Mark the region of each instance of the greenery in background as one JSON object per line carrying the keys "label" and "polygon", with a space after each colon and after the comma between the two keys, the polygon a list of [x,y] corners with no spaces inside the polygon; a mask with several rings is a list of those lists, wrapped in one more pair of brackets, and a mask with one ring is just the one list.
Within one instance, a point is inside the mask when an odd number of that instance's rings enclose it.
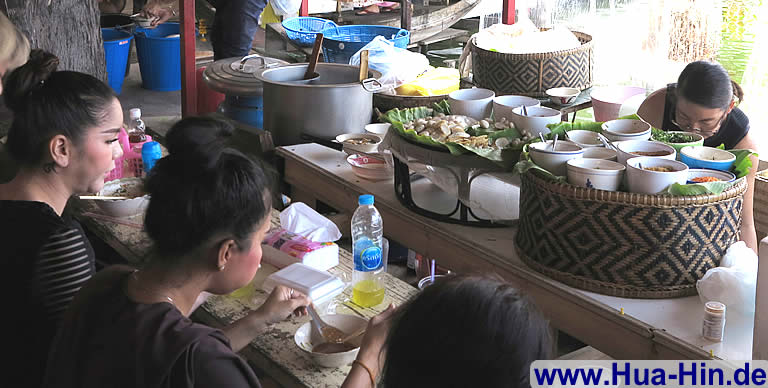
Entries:
{"label": "greenery in background", "polygon": [[759,7],[762,6],[763,0],[725,0],[722,6],[722,38],[717,60],[729,73],[734,81],[741,83],[743,79],[745,71],[750,59],[755,40],[755,30],[757,26],[757,15]]}

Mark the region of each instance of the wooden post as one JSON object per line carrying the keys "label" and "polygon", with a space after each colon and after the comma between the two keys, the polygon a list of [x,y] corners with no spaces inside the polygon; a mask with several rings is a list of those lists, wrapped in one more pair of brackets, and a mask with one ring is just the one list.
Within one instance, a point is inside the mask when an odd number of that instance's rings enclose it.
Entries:
{"label": "wooden post", "polygon": [[515,23],[515,0],[503,0],[502,23],[510,25]]}
{"label": "wooden post", "polygon": [[197,114],[197,96],[196,73],[196,46],[195,23],[195,0],[180,0],[181,28],[181,49],[180,51],[181,59],[182,87],[181,96],[182,117],[192,116]]}
{"label": "wooden post", "polygon": [[759,297],[768,293],[768,254],[768,236],[759,242],[759,253],[756,291],[755,300],[755,310],[753,334],[753,340],[752,355],[754,360],[763,360],[768,359],[768,296],[764,297]]}
{"label": "wooden post", "polygon": [[410,31],[412,26],[413,4],[411,0],[402,0],[401,13],[401,28]]}
{"label": "wooden post", "polygon": [[299,16],[308,16],[308,0],[302,0],[299,12]]}
{"label": "wooden post", "polygon": [[[31,48],[43,49],[52,53],[60,59],[58,70],[67,70],[83,72],[94,76],[107,82],[106,62],[99,22],[99,10],[96,1],[70,0],[2,0],[0,4],[0,11],[5,12],[9,19],[29,38]],[[0,35],[0,39],[6,38]]]}

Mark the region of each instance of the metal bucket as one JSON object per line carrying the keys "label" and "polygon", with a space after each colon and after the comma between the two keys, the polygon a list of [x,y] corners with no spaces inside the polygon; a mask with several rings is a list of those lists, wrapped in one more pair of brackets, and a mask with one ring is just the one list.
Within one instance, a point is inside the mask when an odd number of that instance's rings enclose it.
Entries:
{"label": "metal bucket", "polygon": [[297,64],[262,70],[254,75],[263,82],[264,92],[264,129],[271,131],[275,145],[288,145],[306,142],[301,136],[330,140],[343,133],[364,133],[364,126],[371,121],[373,111],[372,104],[372,94],[380,85],[376,79],[381,74],[370,69],[368,79],[359,82],[359,67],[350,65],[327,63],[318,63],[316,69],[318,77],[308,81],[302,80],[308,64]]}

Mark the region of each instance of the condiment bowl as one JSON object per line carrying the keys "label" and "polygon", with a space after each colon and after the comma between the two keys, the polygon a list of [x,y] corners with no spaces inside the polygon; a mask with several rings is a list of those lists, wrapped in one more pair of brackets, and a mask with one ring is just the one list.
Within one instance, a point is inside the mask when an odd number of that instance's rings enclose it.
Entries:
{"label": "condiment bowl", "polygon": [[613,161],[617,161],[617,153],[615,150],[603,147],[589,147],[584,149],[583,158],[598,159],[608,160]]}
{"label": "condiment bowl", "polygon": [[478,120],[481,120],[490,117],[493,107],[492,103],[496,93],[491,90],[479,88],[473,88],[471,89],[462,89],[451,92],[448,96],[448,100],[451,111],[451,114],[468,116]]}
{"label": "condiment bowl", "polygon": [[603,147],[602,143],[598,137],[598,133],[593,131],[585,130],[571,130],[566,132],[569,140],[585,148],[590,147]]}
{"label": "condiment bowl", "polygon": [[[336,141],[342,144],[345,151],[348,150],[355,152],[370,153],[374,153],[378,152],[378,147],[382,140],[381,136],[375,134],[365,133],[349,133],[336,136]],[[367,142],[367,144],[355,144],[359,141]]]}
{"label": "condiment bowl", "polygon": [[[315,347],[326,341],[315,330],[311,330],[311,321],[302,325],[297,331],[294,336],[294,340],[297,347],[317,365],[330,368],[338,367],[346,365],[352,362],[356,357],[359,350],[361,337],[353,338],[348,341],[350,345],[354,345],[354,349],[336,353],[322,353],[313,351]],[[337,328],[346,333],[353,333],[365,328],[368,322],[366,319],[357,316],[341,314],[332,314],[321,317],[325,322]]]}
{"label": "condiment bowl", "polygon": [[676,142],[668,141],[664,139],[656,139],[652,134],[651,140],[660,142],[664,143],[673,147],[677,153],[677,160],[680,160],[680,152],[683,147],[688,146],[702,146],[704,139],[702,135],[695,133],[691,132],[677,131],[668,131],[663,135],[668,136],[685,136],[693,139],[689,142]]}
{"label": "condiment bowl", "polygon": [[712,147],[702,146],[686,146],[681,149],[681,161],[691,168],[706,168],[727,171],[731,168],[735,160],[735,155],[730,152]]}
{"label": "condiment bowl", "polygon": [[130,199],[118,200],[94,200],[98,207],[106,214],[115,217],[131,217],[143,213],[146,209],[149,203],[149,197],[144,191],[142,178],[130,177],[105,182],[104,187],[97,194],[101,196],[116,196],[131,197]]}
{"label": "condiment bowl", "polygon": [[729,171],[725,171],[710,169],[689,169],[687,181],[688,184],[699,183],[703,182],[697,182],[692,179],[696,178],[707,177],[712,177],[716,178],[720,181],[727,182],[733,182],[736,178],[735,174]]}
{"label": "condiment bowl", "polygon": [[626,164],[626,160],[636,157],[642,156],[663,158],[673,160],[675,161],[676,153],[673,147],[660,142],[641,140],[630,140],[615,143],[618,148],[618,163]]}
{"label": "condiment bowl", "polygon": [[[672,183],[686,184],[688,175],[688,166],[681,162],[667,159],[650,157],[637,157],[627,160],[626,165],[629,191],[635,193],[656,194],[665,191]],[[666,168],[671,170],[667,172],[647,170],[650,168]]]}
{"label": "condiment bowl", "polygon": [[593,159],[579,158],[567,160],[567,174],[568,182],[576,186],[612,191],[618,190],[623,178],[626,167],[619,163],[611,161],[599,159]]}
{"label": "condiment bowl", "polygon": [[493,112],[494,120],[499,120],[503,117],[512,122],[512,112],[514,108],[518,108],[524,105],[527,108],[536,107],[540,106],[540,102],[538,99],[526,96],[512,95],[507,95],[503,96],[498,96],[493,99]]}
{"label": "condiment bowl", "polygon": [[523,129],[529,130],[534,137],[537,137],[541,133],[547,134],[551,131],[545,126],[548,124],[553,124],[561,122],[561,112],[552,108],[542,107],[536,107],[526,108],[524,113],[522,107],[513,108],[510,119],[518,130]]}
{"label": "condiment bowl", "polygon": [[351,167],[354,173],[358,176],[365,179],[376,181],[390,179],[392,176],[392,170],[383,160],[358,154],[352,154],[347,157],[347,162]]}
{"label": "condiment bowl", "polygon": [[637,140],[648,140],[651,135],[651,125],[641,120],[627,119],[618,119],[605,122],[602,125],[603,134],[610,140],[614,141]]}
{"label": "condiment bowl", "polygon": [[579,88],[559,87],[557,88],[552,88],[545,91],[545,92],[549,97],[552,102],[558,105],[567,105],[573,103],[578,95],[582,92]]}
{"label": "condiment bowl", "polygon": [[377,135],[382,136],[382,137],[386,135],[391,125],[390,123],[370,123],[372,124],[367,124],[365,127],[366,132],[369,133]]}
{"label": "condiment bowl", "polygon": [[529,146],[529,155],[534,163],[557,176],[567,176],[566,164],[568,160],[582,157],[584,150],[581,146],[569,141],[558,141],[556,145],[556,149],[552,148],[553,141],[547,141],[546,143],[542,142],[532,143]]}

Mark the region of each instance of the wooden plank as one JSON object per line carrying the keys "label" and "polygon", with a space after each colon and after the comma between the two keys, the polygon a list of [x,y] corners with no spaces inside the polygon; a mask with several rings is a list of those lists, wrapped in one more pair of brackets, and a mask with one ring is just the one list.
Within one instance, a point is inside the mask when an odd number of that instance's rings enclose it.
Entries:
{"label": "wooden plank", "polygon": [[196,45],[195,22],[195,0],[184,0],[179,2],[180,6],[181,20],[181,48],[180,52],[181,58],[182,86],[181,98],[182,116],[185,117],[197,115],[197,95],[195,49]]}

